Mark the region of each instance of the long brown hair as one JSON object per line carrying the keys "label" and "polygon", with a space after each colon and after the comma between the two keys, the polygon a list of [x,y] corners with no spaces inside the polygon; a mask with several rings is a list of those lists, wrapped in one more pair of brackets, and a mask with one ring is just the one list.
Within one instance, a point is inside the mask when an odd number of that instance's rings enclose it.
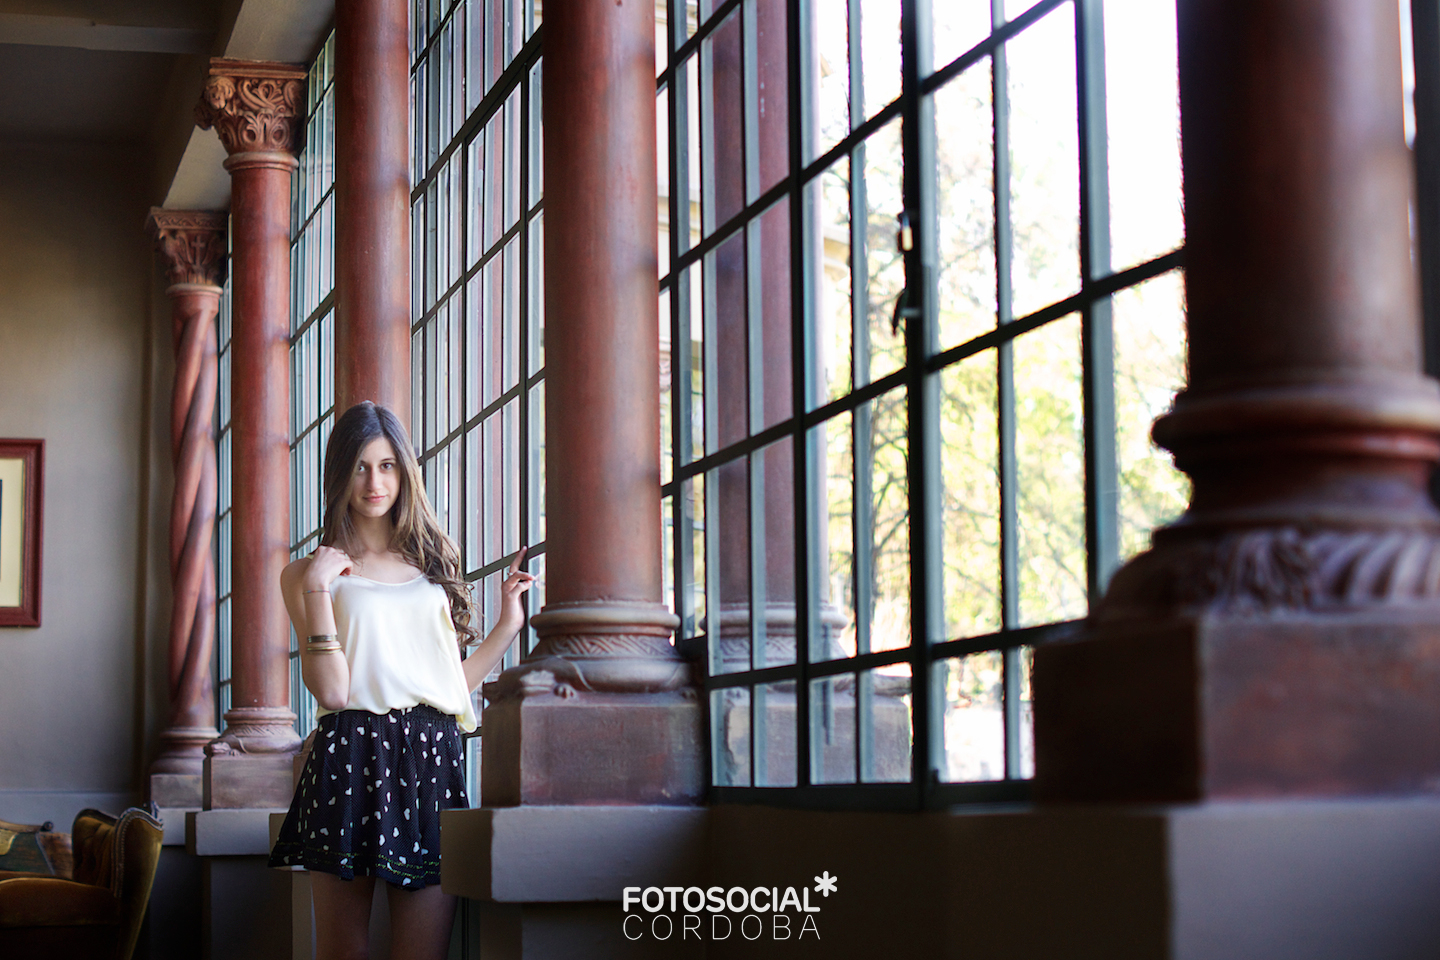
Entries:
{"label": "long brown hair", "polygon": [[449,600],[451,616],[462,650],[480,639],[473,621],[475,609],[469,586],[462,577],[459,548],[442,528],[427,497],[416,456],[403,425],[390,409],[367,400],[350,407],[335,423],[326,446],[323,475],[325,503],[321,543],[354,555],[358,542],[348,509],[352,482],[362,451],[372,441],[383,436],[393,449],[399,468],[399,493],[390,513],[392,523],[389,547],[423,572],[425,578],[443,587]]}

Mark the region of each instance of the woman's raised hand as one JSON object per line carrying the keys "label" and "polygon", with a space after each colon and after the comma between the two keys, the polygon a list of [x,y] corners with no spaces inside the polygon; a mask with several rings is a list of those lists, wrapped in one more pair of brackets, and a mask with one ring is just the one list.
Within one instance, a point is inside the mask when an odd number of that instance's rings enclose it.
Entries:
{"label": "woman's raised hand", "polygon": [[303,583],[304,591],[309,592],[327,590],[332,582],[338,577],[350,571],[354,563],[351,557],[342,551],[329,546],[321,546],[311,555],[310,562],[306,570]]}
{"label": "woman's raised hand", "polygon": [[507,575],[501,586],[501,608],[496,628],[502,625],[517,632],[524,623],[524,613],[521,603],[521,596],[530,589],[537,579],[532,575],[519,569],[529,548],[521,547],[507,571]]}

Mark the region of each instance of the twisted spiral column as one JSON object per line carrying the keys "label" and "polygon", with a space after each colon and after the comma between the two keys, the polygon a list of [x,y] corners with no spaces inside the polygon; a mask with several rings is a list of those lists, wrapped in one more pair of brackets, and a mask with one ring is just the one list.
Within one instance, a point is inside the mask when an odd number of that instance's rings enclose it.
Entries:
{"label": "twisted spiral column", "polygon": [[214,642],[216,590],[212,546],[216,512],[217,474],[213,419],[218,379],[216,319],[224,267],[226,214],[155,209],[148,222],[166,266],[173,317],[176,363],[171,412],[174,489],[171,509],[169,555],[172,580],[172,604],[168,652],[169,719],[161,737],[161,752],[151,767],[152,773],[201,774],[205,743],[217,736],[210,665]]}

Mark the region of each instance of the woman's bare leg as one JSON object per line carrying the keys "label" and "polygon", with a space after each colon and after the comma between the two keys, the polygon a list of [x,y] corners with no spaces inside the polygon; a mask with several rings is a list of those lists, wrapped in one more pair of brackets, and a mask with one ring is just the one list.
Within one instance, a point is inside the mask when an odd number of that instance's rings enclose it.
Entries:
{"label": "woman's bare leg", "polygon": [[359,875],[352,880],[345,880],[335,875],[312,870],[310,877],[315,916],[316,946],[316,960],[368,960],[368,945],[371,907],[373,901],[375,878]]}
{"label": "woman's bare leg", "polygon": [[443,960],[447,957],[453,925],[456,897],[445,894],[437,883],[418,890],[406,890],[387,885],[388,902],[391,924],[391,960]]}

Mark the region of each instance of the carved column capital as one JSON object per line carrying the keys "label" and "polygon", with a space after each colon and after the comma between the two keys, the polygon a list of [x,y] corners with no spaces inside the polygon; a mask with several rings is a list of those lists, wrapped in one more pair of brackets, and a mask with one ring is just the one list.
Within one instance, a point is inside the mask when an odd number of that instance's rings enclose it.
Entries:
{"label": "carved column capital", "polygon": [[228,154],[255,153],[296,153],[299,145],[299,124],[302,119],[306,72],[303,67],[291,64],[214,58],[211,62],[201,100],[195,111],[197,123],[202,129],[215,129]]}
{"label": "carved column capital", "polygon": [[196,284],[219,287],[223,285],[226,265],[226,237],[228,226],[228,214],[203,211],[179,211],[151,208],[147,221],[147,228],[164,260],[168,278],[172,284]]}

